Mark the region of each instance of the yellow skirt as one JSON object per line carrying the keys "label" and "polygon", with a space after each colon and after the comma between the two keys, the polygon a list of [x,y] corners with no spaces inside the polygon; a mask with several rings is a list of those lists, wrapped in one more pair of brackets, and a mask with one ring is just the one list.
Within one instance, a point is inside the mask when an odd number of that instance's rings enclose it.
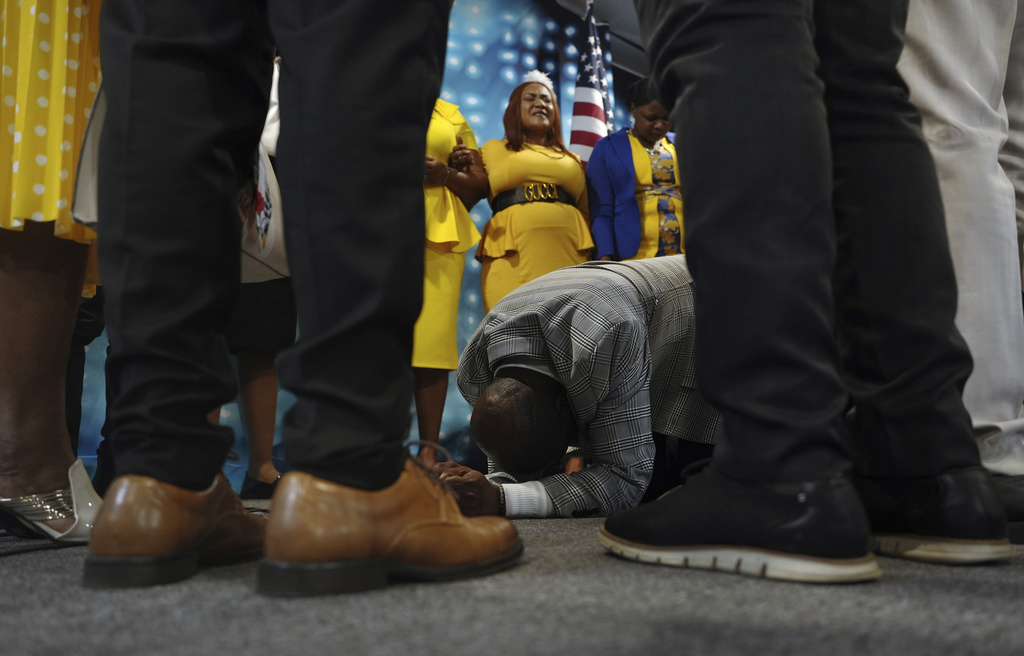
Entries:
{"label": "yellow skirt", "polygon": [[459,354],[457,344],[457,318],[462,279],[465,266],[465,253],[453,253],[448,245],[442,246],[427,241],[425,253],[423,308],[415,325],[412,367],[454,370],[458,367]]}
{"label": "yellow skirt", "polygon": [[559,249],[558,257],[546,256],[531,249],[529,258],[522,258],[520,252],[510,252],[502,257],[485,260],[481,268],[482,294],[485,313],[489,313],[496,303],[509,293],[523,285],[545,274],[563,267],[580,264],[589,260],[589,255],[575,250],[566,252]]}
{"label": "yellow skirt", "polygon": [[[99,46],[100,0],[39,0],[32,2],[1,0],[0,5],[0,26],[3,38],[0,53],[3,69],[0,79],[0,150],[5,153],[5,162],[0,171],[0,229],[21,230],[26,221],[51,222],[55,236],[87,244],[94,243],[96,232],[72,221],[70,210],[81,144],[100,79]],[[90,253],[86,292],[91,292],[98,279],[94,246]]]}
{"label": "yellow skirt", "polygon": [[493,216],[485,226],[476,257],[481,263],[481,285],[485,312],[490,312],[494,305],[510,292],[527,283],[554,270],[588,261],[594,244],[585,217],[574,207],[557,203],[516,204]]}
{"label": "yellow skirt", "polygon": [[70,211],[76,170],[83,137],[100,78],[99,53],[99,2],[86,0],[21,2],[3,0],[3,42],[0,57],[4,64],[0,82],[0,140],[14,165],[6,164],[0,174],[0,227],[18,230],[26,221],[55,222],[54,232],[57,236],[85,243],[93,242],[94,231],[72,222]]}

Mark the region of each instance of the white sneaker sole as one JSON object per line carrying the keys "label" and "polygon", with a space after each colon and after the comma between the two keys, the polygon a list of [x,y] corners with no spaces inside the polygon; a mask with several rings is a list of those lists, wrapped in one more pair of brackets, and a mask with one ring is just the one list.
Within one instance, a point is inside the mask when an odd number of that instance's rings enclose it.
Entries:
{"label": "white sneaker sole", "polygon": [[882,555],[932,563],[957,564],[973,564],[1005,559],[1012,556],[1013,550],[1008,539],[987,541],[959,540],[947,538],[912,535],[874,535],[872,549]]}
{"label": "white sneaker sole", "polygon": [[611,535],[602,527],[599,532],[599,541],[606,549],[623,558],[646,563],[678,567],[719,571],[770,579],[811,583],[848,583],[874,580],[882,575],[873,554],[853,559],[827,559],[776,552],[750,547],[727,546],[661,547],[638,544]]}

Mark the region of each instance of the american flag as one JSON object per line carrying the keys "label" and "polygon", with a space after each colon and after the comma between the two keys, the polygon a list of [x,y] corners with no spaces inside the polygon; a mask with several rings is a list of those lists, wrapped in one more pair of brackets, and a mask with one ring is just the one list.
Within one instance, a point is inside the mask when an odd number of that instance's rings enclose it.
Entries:
{"label": "american flag", "polygon": [[614,130],[614,118],[610,101],[600,39],[593,13],[593,1],[588,3],[585,20],[587,29],[582,33],[586,36],[586,43],[580,49],[581,53],[575,91],[569,149],[578,156],[585,167],[596,142]]}

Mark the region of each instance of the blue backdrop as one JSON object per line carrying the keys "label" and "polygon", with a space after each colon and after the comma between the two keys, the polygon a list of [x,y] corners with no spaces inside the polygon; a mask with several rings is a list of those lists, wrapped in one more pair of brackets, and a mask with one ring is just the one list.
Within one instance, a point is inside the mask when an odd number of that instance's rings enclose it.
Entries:
{"label": "blue backdrop", "polygon": [[[457,105],[471,125],[479,144],[503,137],[502,117],[510,94],[526,72],[535,68],[549,74],[556,86],[563,122],[563,134],[568,143],[579,50],[583,43],[583,19],[557,5],[553,0],[457,0],[452,11],[442,98]],[[93,469],[105,408],[103,385],[103,362],[107,344],[105,334],[88,346],[79,453],[88,468]],[[461,398],[451,375],[440,441],[459,461],[480,465],[480,456],[468,433],[470,406]],[[478,265],[472,248],[468,253],[460,303],[458,334],[459,349],[463,347],[483,316]],[[225,471],[237,490],[247,468],[247,439],[236,402],[222,408],[222,423],[236,430],[235,451],[241,459],[227,461]],[[616,128],[629,124],[625,90],[634,78],[621,70],[617,77],[611,72],[614,44],[609,42],[606,30],[601,30],[610,90],[618,91],[613,99]],[[486,201],[475,205],[470,215],[480,229],[491,216]],[[295,399],[284,389],[279,394],[278,421]],[[278,467],[285,471],[278,433],[274,451]],[[410,408],[410,439],[417,439],[414,408]]]}

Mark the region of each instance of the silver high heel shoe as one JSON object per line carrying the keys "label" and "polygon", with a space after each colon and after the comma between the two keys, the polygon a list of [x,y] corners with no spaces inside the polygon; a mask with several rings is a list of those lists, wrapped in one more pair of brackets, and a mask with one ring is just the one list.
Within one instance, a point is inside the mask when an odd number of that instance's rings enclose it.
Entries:
{"label": "silver high heel shoe", "polygon": [[[62,542],[88,542],[89,534],[102,503],[101,498],[97,495],[81,460],[77,458],[68,471],[69,488],[54,491],[42,494],[34,494],[10,499],[0,498],[0,509],[16,520],[34,534]],[[70,529],[62,533],[53,529],[43,522],[73,517],[77,520]]]}

